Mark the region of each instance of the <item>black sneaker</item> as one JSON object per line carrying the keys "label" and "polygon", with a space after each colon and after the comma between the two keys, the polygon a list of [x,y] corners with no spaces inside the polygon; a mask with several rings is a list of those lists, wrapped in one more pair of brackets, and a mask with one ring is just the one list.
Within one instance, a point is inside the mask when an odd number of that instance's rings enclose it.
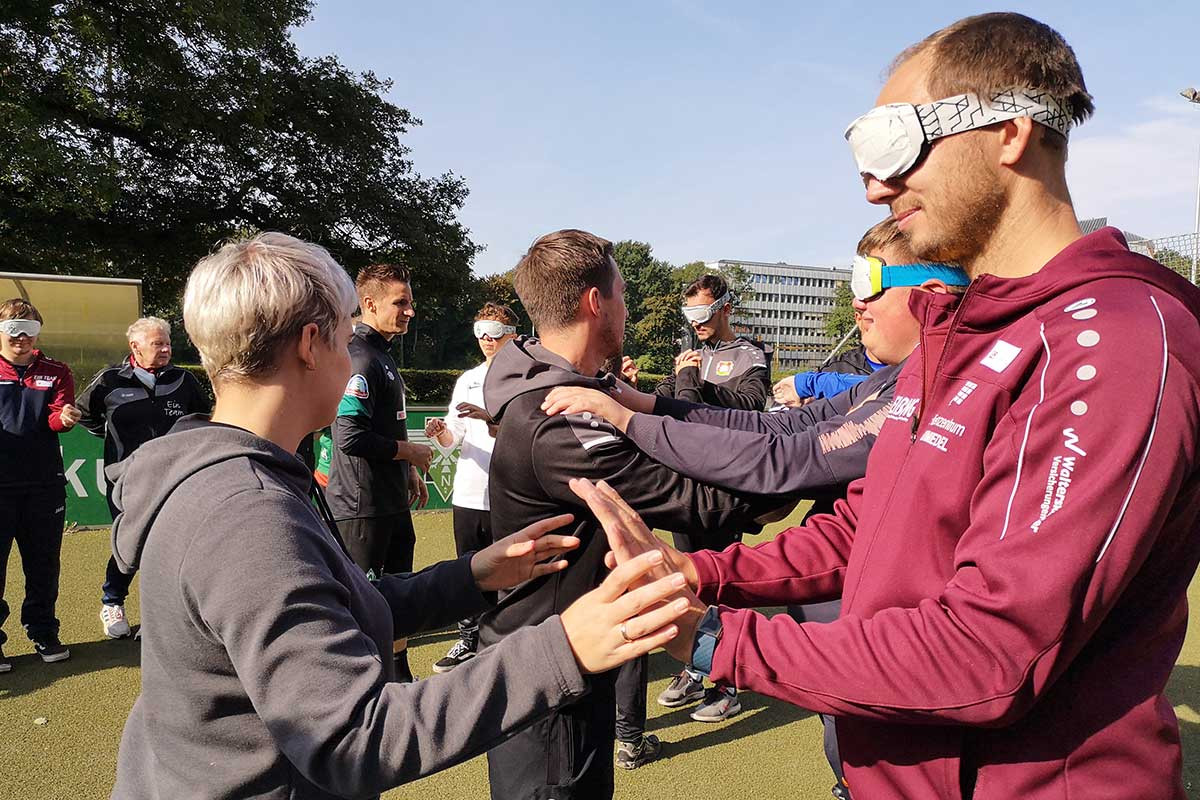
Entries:
{"label": "black sneaker", "polygon": [[447,673],[457,666],[475,657],[476,653],[470,643],[458,640],[444,657],[435,662],[433,666],[434,672],[440,674]]}
{"label": "black sneaker", "polygon": [[0,673],[6,673],[12,671],[12,662],[4,655],[2,647],[0,647]]}
{"label": "black sneaker", "polygon": [[60,643],[57,636],[53,636],[42,641],[34,643],[35,649],[37,653],[45,663],[51,663],[64,661],[70,658],[70,653],[69,649]]}
{"label": "black sneaker", "polygon": [[631,770],[658,759],[662,754],[663,744],[657,736],[651,734],[643,736],[638,744],[619,742],[615,762],[618,767]]}

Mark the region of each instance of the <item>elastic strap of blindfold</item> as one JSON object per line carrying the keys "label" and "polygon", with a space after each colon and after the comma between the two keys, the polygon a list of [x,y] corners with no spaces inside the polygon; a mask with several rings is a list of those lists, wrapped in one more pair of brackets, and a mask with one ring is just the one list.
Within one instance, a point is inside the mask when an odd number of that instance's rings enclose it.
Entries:
{"label": "elastic strap of blindfold", "polygon": [[969,278],[962,269],[944,264],[919,264],[893,265],[881,265],[879,272],[879,291],[893,287],[920,286],[927,280],[936,279],[940,280],[948,286],[965,286],[969,284]]}

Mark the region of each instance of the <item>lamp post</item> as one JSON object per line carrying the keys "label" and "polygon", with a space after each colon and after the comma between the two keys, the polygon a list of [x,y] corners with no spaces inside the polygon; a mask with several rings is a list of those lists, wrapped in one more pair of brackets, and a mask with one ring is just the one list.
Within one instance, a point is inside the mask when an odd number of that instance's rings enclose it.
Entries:
{"label": "lamp post", "polygon": [[[1197,265],[1200,260],[1200,165],[1198,167],[1195,224],[1192,261],[1190,279],[1193,284],[1197,284]],[[1188,88],[1179,93],[1190,103],[1200,106],[1200,91],[1195,88]]]}

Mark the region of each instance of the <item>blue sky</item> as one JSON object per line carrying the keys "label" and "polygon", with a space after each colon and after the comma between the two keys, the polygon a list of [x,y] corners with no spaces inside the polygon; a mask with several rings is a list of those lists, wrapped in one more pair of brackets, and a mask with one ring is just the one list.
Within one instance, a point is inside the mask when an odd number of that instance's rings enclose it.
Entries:
{"label": "blue sky", "polygon": [[[513,267],[533,237],[563,227],[581,227],[611,239],[647,240],[658,257],[677,263],[725,258],[817,264],[845,263],[862,231],[884,214],[866,202],[842,133],[847,122],[873,105],[887,64],[902,48],[961,16],[997,8],[972,2],[844,3],[710,3],[688,0],[590,3],[512,2],[401,3],[378,0],[318,0],[313,20],[294,34],[304,55],[336,54],[347,66],[394,79],[389,98],[425,122],[406,138],[418,171],[430,175],[449,170],[466,178],[471,194],[459,216],[486,249],[475,261],[478,275]],[[1098,115],[1072,134],[1069,179],[1079,216],[1108,216],[1113,224],[1151,238],[1192,231],[1200,138],[1200,109],[1177,95],[1181,88],[1200,85],[1200,6],[1189,0],[1133,5],[1102,0],[1086,3],[1014,2],[1006,9],[1027,13],[1058,28],[1077,51]]]}

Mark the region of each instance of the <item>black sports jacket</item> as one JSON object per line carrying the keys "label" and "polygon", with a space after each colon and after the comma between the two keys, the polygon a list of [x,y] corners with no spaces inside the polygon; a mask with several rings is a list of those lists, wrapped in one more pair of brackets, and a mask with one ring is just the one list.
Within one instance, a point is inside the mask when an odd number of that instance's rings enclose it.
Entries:
{"label": "black sports jacket", "polygon": [[388,516],[409,510],[408,493],[409,462],[395,460],[398,441],[407,441],[405,386],[389,348],[389,341],[369,326],[361,322],[356,324],[350,346],[353,373],[338,408],[337,417],[332,427],[331,463],[326,497],[336,520]]}
{"label": "black sports jacket", "polygon": [[701,367],[687,367],[666,377],[655,390],[656,394],[702,404],[756,411],[763,411],[771,392],[769,360],[761,343],[737,336],[734,340],[710,346],[707,342],[700,347]]}
{"label": "black sports jacket", "polygon": [[587,377],[533,339],[523,337],[505,346],[491,364],[484,387],[486,410],[500,422],[489,474],[492,528],[497,539],[529,524],[568,511],[577,516],[571,533],[581,539],[581,547],[566,556],[572,565],[564,571],[525,583],[503,597],[496,609],[484,613],[481,639],[488,645],[524,626],[536,624],[565,609],[571,602],[600,583],[606,572],[603,561],[608,548],[606,535],[585,504],[568,488],[570,478],[581,477],[609,482],[651,527],[694,535],[716,530],[757,531],[760,527],[754,519],[795,499],[733,493],[703,484],[668,469],[642,453],[614,427],[589,415],[546,416],[539,407],[551,388],[565,384],[601,388],[612,384],[613,376]]}
{"label": "black sports jacket", "polygon": [[123,363],[106,368],[97,373],[78,399],[77,405],[82,413],[80,422],[91,434],[104,438],[104,462],[107,467],[124,459],[143,444],[168,432],[180,417],[191,414],[209,412],[210,403],[199,381],[187,371],[170,364],[156,371],[154,388],[150,389],[136,377],[131,360],[127,358]]}

